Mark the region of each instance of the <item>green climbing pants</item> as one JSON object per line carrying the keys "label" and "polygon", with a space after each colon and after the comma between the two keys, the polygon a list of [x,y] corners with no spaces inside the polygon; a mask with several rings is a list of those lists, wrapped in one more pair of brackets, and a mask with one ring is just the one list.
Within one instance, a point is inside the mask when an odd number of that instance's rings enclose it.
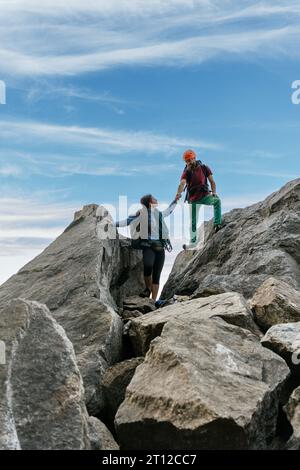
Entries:
{"label": "green climbing pants", "polygon": [[199,212],[201,205],[214,206],[214,225],[221,225],[222,221],[221,199],[217,196],[208,195],[199,200],[189,203],[190,213],[190,239],[191,243],[197,243],[197,227]]}

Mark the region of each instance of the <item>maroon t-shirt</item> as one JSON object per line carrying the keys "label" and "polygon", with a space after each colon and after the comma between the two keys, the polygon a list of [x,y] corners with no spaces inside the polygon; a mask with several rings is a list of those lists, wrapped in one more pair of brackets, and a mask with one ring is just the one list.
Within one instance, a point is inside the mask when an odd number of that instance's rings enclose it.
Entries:
{"label": "maroon t-shirt", "polygon": [[[211,170],[208,166],[204,165],[199,165],[197,168],[192,171],[192,175],[190,184],[190,188],[201,185],[206,184],[207,184],[207,177],[213,174]],[[192,202],[200,200],[200,199],[209,194],[208,190],[207,192],[199,190],[189,197],[189,202]],[[182,174],[181,179],[187,179],[187,169],[185,169]]]}

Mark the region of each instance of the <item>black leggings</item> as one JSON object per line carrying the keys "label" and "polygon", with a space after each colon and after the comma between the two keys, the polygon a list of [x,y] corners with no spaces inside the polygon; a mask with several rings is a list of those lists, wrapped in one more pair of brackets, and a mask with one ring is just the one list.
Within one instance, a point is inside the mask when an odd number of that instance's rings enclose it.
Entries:
{"label": "black leggings", "polygon": [[160,278],[161,273],[164,265],[165,259],[165,250],[163,249],[160,251],[155,251],[151,248],[145,248],[143,251],[144,274],[145,278],[152,275],[152,284],[159,284]]}

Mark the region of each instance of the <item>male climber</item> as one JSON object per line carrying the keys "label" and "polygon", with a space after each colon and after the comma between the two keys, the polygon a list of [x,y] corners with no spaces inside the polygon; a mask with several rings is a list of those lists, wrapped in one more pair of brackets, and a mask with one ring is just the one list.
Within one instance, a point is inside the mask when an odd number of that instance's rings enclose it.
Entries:
{"label": "male climber", "polygon": [[[197,244],[197,224],[200,207],[202,205],[214,206],[214,231],[217,232],[223,227],[222,222],[221,201],[216,192],[216,186],[211,169],[196,159],[196,153],[192,150],[186,150],[183,155],[186,166],[182,174],[180,184],[177,191],[176,200],[180,198],[183,191],[186,187],[186,200],[189,204],[190,214],[190,243],[182,246],[185,249],[194,248]],[[209,189],[208,180],[210,185],[211,189]]]}

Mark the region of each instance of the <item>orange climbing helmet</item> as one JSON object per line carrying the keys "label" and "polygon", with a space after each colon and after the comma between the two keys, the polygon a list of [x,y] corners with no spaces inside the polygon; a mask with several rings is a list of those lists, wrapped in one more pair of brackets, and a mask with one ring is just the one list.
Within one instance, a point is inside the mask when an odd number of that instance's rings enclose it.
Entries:
{"label": "orange climbing helmet", "polygon": [[190,162],[188,161],[196,160],[196,154],[193,150],[189,149],[187,150],[183,153],[183,158],[185,162]]}

